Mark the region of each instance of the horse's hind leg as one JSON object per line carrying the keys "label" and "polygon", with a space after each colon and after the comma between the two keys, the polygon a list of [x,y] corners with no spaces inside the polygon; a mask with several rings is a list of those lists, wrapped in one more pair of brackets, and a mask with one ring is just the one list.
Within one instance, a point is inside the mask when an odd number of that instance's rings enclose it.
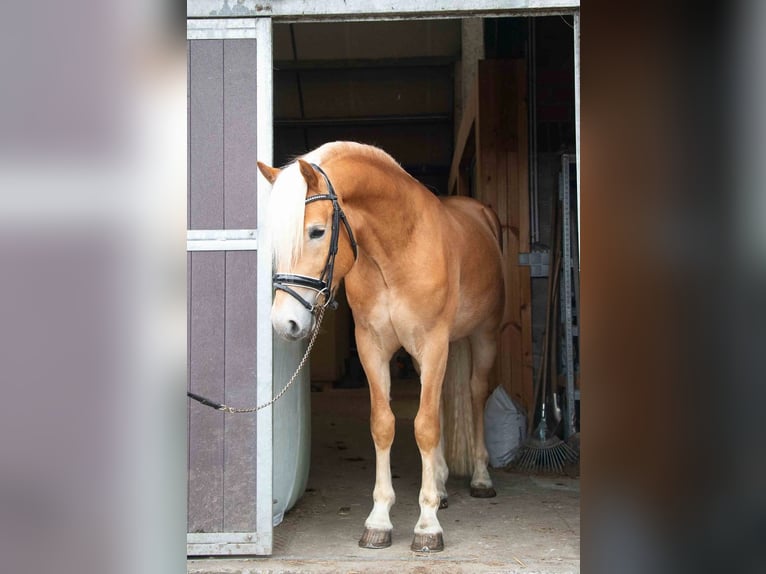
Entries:
{"label": "horse's hind leg", "polygon": [[470,496],[481,498],[488,498],[496,496],[488,469],[488,456],[484,436],[484,409],[489,394],[488,387],[488,377],[496,356],[497,345],[494,331],[476,333],[470,337],[472,356],[472,372],[470,384],[474,431],[474,469],[470,485]]}
{"label": "horse's hind leg", "polygon": [[376,479],[373,495],[373,508],[366,521],[363,534],[359,541],[359,547],[374,549],[389,547],[392,542],[392,524],[390,520],[390,509],[395,501],[395,494],[393,489],[390,465],[390,451],[395,432],[395,418],[390,406],[390,374],[389,361],[398,344],[391,342],[395,347],[389,351],[380,347],[391,346],[383,344],[379,338],[362,329],[357,326],[356,340],[360,358],[368,379],[371,403],[371,412],[370,425],[376,453]]}
{"label": "horse's hind leg", "polygon": [[442,400],[440,407],[440,440],[437,449],[435,463],[436,463],[435,470],[436,485],[440,500],[439,509],[443,509],[448,507],[448,494],[446,488],[446,484],[449,474],[449,469],[445,459],[444,448],[444,404]]}

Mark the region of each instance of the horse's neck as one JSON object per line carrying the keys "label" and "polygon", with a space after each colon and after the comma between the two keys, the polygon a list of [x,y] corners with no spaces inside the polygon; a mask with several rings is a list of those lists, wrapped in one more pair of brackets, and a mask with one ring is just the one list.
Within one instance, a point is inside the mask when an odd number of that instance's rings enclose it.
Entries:
{"label": "horse's neck", "polygon": [[352,226],[361,250],[383,273],[398,261],[413,243],[422,240],[424,214],[438,208],[438,201],[432,194],[423,191],[419,184],[405,174],[379,166],[368,167],[357,170],[352,184],[347,189],[345,199],[349,209],[349,217],[352,221]]}

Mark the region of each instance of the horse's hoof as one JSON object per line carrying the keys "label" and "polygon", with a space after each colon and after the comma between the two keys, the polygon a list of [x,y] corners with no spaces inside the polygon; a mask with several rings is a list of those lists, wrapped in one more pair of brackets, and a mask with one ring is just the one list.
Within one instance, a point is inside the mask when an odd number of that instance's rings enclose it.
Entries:
{"label": "horse's hoof", "polygon": [[496,496],[496,490],[492,487],[478,487],[470,486],[470,496],[477,498],[492,498]]}
{"label": "horse's hoof", "polygon": [[390,547],[392,543],[392,530],[380,530],[365,528],[363,534],[358,543],[360,547],[370,549],[380,549]]}
{"label": "horse's hoof", "polygon": [[449,504],[448,503],[448,499],[445,495],[445,497],[440,499],[439,509],[444,509],[448,508]]}
{"label": "horse's hoof", "polygon": [[413,541],[410,549],[415,552],[425,553],[438,552],[443,551],[444,547],[443,537],[442,533],[430,534],[416,534],[414,536]]}

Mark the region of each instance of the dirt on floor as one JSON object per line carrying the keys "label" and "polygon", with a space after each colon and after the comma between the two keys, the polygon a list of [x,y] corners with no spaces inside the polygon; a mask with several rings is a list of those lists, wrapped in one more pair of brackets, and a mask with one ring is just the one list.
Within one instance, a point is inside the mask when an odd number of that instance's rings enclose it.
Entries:
{"label": "dirt on floor", "polygon": [[419,514],[420,460],[413,434],[413,420],[417,409],[418,381],[396,381],[392,387],[392,407],[397,417],[396,437],[392,451],[392,476],[397,499],[391,513],[394,530],[392,547],[380,550],[361,549],[356,545],[371,507],[375,473],[374,450],[369,431],[369,396],[366,388],[312,392],[312,451],[309,483],[305,494],[274,531],[273,556],[244,559],[201,559],[188,561],[188,571],[193,574],[274,573],[485,573],[542,573],[559,574],[579,572],[580,519],[579,514],[579,479],[566,476],[539,475],[535,476],[502,470],[490,470],[498,496],[489,500],[469,497],[467,478],[451,477],[448,482],[449,507],[438,513],[444,532],[445,551],[429,555],[411,552],[412,531]]}

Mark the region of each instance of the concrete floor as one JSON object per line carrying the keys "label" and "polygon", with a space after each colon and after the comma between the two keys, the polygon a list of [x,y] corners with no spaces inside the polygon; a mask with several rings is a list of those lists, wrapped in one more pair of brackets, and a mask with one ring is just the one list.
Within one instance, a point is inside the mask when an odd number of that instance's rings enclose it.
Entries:
{"label": "concrete floor", "polygon": [[418,555],[410,550],[412,531],[419,514],[417,501],[420,481],[420,461],[413,434],[413,421],[417,407],[418,381],[395,381],[392,390],[392,407],[397,417],[397,433],[392,453],[392,471],[397,500],[391,512],[394,529],[392,547],[381,550],[360,549],[357,544],[366,517],[372,506],[371,494],[374,484],[374,449],[369,431],[369,398],[367,389],[333,390],[312,393],[312,462],[307,492],[274,531],[274,551],[271,557],[238,560],[226,559],[189,560],[188,571],[193,574],[234,573],[320,573],[351,572],[394,573],[543,573],[558,574],[579,572],[579,479],[556,476],[532,476],[501,470],[491,470],[498,496],[493,499],[474,499],[468,495],[468,479],[452,478],[448,481],[449,507],[438,512],[444,531],[445,551],[430,555]]}

